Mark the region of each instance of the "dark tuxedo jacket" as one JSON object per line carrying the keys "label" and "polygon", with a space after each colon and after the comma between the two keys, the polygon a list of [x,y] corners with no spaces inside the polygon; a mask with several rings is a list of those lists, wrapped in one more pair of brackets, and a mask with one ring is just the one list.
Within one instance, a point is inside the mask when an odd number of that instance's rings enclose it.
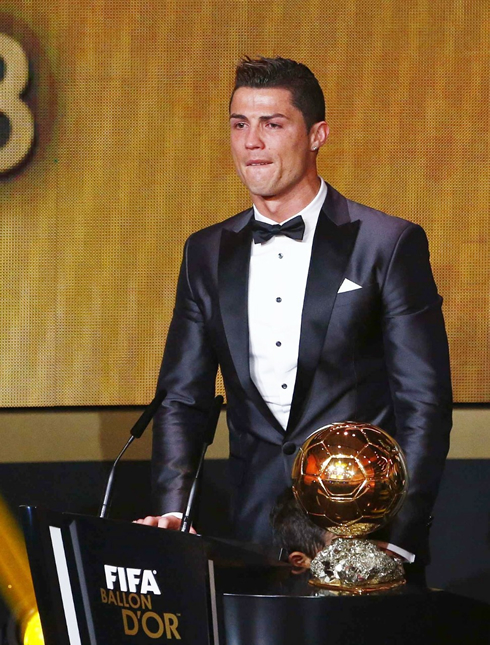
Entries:
{"label": "dark tuxedo jacket", "polygon": [[[374,423],[396,437],[406,455],[410,477],[409,490],[404,506],[382,537],[426,559],[428,525],[448,449],[452,402],[447,341],[439,297],[431,272],[426,236],[420,226],[352,202],[330,186],[315,231],[303,310],[297,375],[288,427],[285,433],[271,412],[250,378],[247,297],[251,241],[251,209],[192,235],[186,243],[173,315],[157,387],[166,389],[169,393],[154,421],[153,458],[153,486],[157,513],[184,509],[201,443],[200,437],[215,390],[215,376],[219,363],[226,387],[235,536],[246,541],[270,542],[269,512],[277,496],[291,481],[291,470],[297,450],[312,432],[331,422],[350,420]],[[337,293],[345,278],[363,288]]]}

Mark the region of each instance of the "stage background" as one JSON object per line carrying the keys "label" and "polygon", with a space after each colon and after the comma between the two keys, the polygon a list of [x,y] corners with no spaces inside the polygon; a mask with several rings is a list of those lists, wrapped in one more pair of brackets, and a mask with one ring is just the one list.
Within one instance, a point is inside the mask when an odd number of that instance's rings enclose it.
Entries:
{"label": "stage background", "polygon": [[[325,90],[332,135],[319,157],[321,174],[346,196],[424,225],[429,237],[434,271],[444,301],[457,402],[451,452],[435,513],[429,583],[490,602],[490,561],[488,492],[490,483],[490,390],[489,153],[490,3],[486,0],[177,0],[3,0],[0,9],[0,167],[13,133],[29,143],[30,114],[36,131],[33,146],[18,166],[14,155],[0,179],[0,492],[15,514],[19,504],[41,504],[55,509],[94,514],[100,505],[103,482],[131,427],[152,396],[171,313],[183,242],[192,231],[220,220],[249,205],[248,195],[236,177],[228,150],[227,106],[236,61],[243,54],[284,55],[302,60],[312,68]],[[114,503],[115,517],[130,519],[150,512],[149,481],[150,435],[149,431],[122,463]],[[225,534],[227,434],[223,417],[206,464],[202,531]],[[27,58],[29,82],[20,106],[16,82],[7,73],[21,68],[11,37]],[[0,599],[0,625],[5,613]]]}
{"label": "stage background", "polygon": [[[249,205],[248,196],[236,177],[228,150],[227,104],[236,60],[243,54],[281,55],[302,60],[313,69],[325,91],[332,134],[320,157],[320,173],[346,196],[424,225],[429,237],[434,271],[442,296],[450,341],[456,401],[487,403],[490,399],[489,195],[490,191],[489,136],[489,2],[449,0],[352,0],[348,1],[288,0],[273,3],[260,0],[78,0],[3,0],[0,15],[0,32],[19,43],[29,62],[30,81],[24,99],[33,115],[36,135],[33,148],[19,167],[2,174],[0,185],[2,297],[0,301],[0,407],[130,405],[146,403],[152,395],[171,314],[182,245],[191,231],[223,219]],[[0,159],[11,134],[22,131],[21,107],[6,75],[14,54],[8,43],[2,47],[0,101],[6,114],[0,120]]]}

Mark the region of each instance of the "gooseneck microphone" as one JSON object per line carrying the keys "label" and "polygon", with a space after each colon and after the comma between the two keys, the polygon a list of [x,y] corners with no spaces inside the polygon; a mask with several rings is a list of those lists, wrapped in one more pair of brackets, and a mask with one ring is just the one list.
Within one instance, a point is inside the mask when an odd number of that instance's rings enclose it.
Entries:
{"label": "gooseneck microphone", "polygon": [[208,447],[213,443],[216,431],[222,405],[224,400],[222,396],[218,395],[214,399],[207,421],[203,436],[203,446],[198,465],[189,496],[186,509],[181,523],[180,532],[189,532],[192,522],[192,515],[199,481],[205,455]]}
{"label": "gooseneck microphone", "polygon": [[99,513],[99,518],[107,518],[112,498],[112,493],[115,471],[120,459],[134,440],[140,438],[165,398],[167,393],[164,389],[156,393],[154,398],[134,425],[130,432],[130,436],[127,442],[119,454],[114,462],[109,475],[105,489],[103,501]]}

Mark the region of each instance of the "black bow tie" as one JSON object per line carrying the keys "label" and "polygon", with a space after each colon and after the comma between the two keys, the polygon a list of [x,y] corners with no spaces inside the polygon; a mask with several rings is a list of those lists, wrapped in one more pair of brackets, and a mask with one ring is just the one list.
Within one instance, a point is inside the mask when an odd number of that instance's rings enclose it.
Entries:
{"label": "black bow tie", "polygon": [[253,219],[251,221],[253,240],[255,244],[266,242],[276,235],[284,235],[293,239],[302,240],[304,235],[305,227],[304,221],[301,215],[299,215],[282,225],[272,225]]}

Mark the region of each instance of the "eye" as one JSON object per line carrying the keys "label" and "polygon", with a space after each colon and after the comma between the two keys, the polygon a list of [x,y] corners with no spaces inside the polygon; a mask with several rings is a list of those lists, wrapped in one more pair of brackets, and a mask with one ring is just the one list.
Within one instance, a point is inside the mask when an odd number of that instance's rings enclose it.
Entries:
{"label": "eye", "polygon": [[245,122],[236,122],[232,124],[232,128],[240,130],[245,128],[246,124]]}
{"label": "eye", "polygon": [[282,128],[281,124],[273,122],[268,122],[267,125],[269,128],[274,129],[278,129]]}

